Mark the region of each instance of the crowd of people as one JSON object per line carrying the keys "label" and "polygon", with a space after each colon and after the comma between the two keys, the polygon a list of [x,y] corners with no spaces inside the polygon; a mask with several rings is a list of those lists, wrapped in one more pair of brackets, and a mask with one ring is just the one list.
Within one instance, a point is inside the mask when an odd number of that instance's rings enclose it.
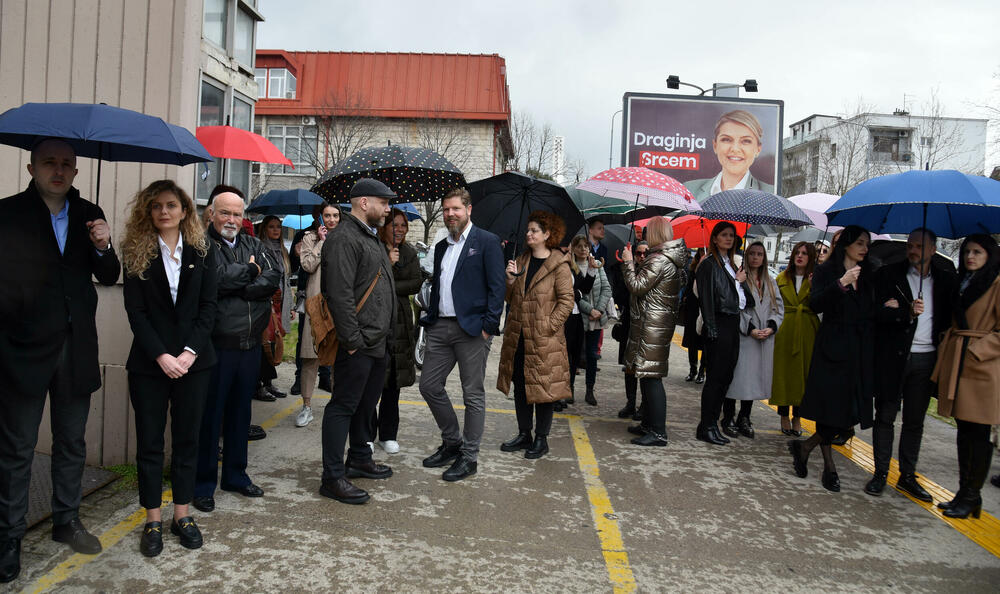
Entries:
{"label": "crowd of people", "polygon": [[[399,390],[416,383],[441,433],[441,445],[422,462],[451,483],[476,475],[486,413],[485,372],[493,338],[503,333],[496,389],[513,396],[518,433],[499,448],[532,460],[547,455],[554,412],[575,404],[575,375],[583,368],[586,405],[597,405],[596,368],[606,329],[619,342],[626,402],[618,416],[640,421],[627,428],[637,446],[666,446],[668,356],[677,326],[683,326],[691,373],[684,380],[702,385],[696,439],[718,446],[753,437],[752,402],[765,399],[777,407],[782,434],[802,437],[802,418],[816,422],[813,435],[788,442],[793,472],[804,478],[816,445],[823,456],[822,486],[841,490],[832,447],[851,438],[855,426],[873,429],[875,471],[863,491],[877,497],[886,488],[896,418],[902,409],[897,488],[922,501],[932,500],[915,475],[926,408],[936,395],[940,414],[956,418],[960,482],[953,501],[938,504],[949,518],[978,517],[992,454],[990,427],[1000,423],[1000,246],[989,235],[969,235],[961,245],[958,273],[934,262],[935,234],[921,227],[908,236],[905,260],[875,270],[869,255],[870,233],[848,226],[828,244],[797,243],[784,270],[774,278],[762,242],[745,246],[731,223],[715,224],[705,249],[692,254],[664,216],[651,219],[640,240],[612,258],[603,242],[603,220],[590,219],[585,233],[565,242],[565,223],[551,212],[535,211],[527,218],[523,252],[506,261],[499,238],[471,223],[471,197],[464,188],[453,189],[440,199],[447,236],[434,246],[429,299],[418,321],[410,302],[425,280],[414,248],[406,241],[408,217],[389,205],[398,195],[381,181],[361,178],[350,190],[350,211],[324,204],[314,212],[315,223],[284,248],[279,219],[267,217],[248,233],[242,192],[226,185],[215,188],[203,222],[190,196],[170,179],[151,183],[134,197],[117,251],[102,211],[71,187],[77,168],[72,146],[47,139],[33,147],[26,191],[0,201],[0,233],[8,242],[10,258],[0,296],[6,323],[0,333],[1,364],[9,383],[0,405],[0,582],[12,581],[19,572],[32,455],[47,394],[52,417],[53,538],[86,555],[100,552],[101,544],[78,520],[89,395],[100,386],[93,278],[112,286],[123,272],[124,308],[134,335],[126,366],[135,422],[139,499],[147,515],[138,547],[149,558],[163,551],[162,485],[168,412],[171,422],[172,532],[187,549],[201,548],[204,539],[189,508],[211,513],[217,488],[256,498],[265,493],[246,473],[252,401],[287,397],[273,383],[293,315],[298,318],[295,385],[302,402],[293,424],[310,425],[316,387],[332,391],[322,415],[321,495],[348,504],[364,504],[371,496],[351,479],[387,479],[394,471],[373,459],[375,443],[390,455],[399,452]],[[465,415],[462,425],[444,385],[458,364]],[[414,365],[414,327],[424,325],[427,343],[419,380]]]}

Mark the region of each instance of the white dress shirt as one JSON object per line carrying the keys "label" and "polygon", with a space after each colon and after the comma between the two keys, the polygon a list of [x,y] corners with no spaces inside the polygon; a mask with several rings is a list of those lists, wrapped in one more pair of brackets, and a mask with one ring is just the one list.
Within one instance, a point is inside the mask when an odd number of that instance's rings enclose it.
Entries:
{"label": "white dress shirt", "polygon": [[[723,172],[720,172],[713,180],[710,195],[713,195],[722,191],[721,185]],[[748,186],[750,178],[749,169],[740,182],[730,189],[744,189]]]}
{"label": "white dress shirt", "polygon": [[723,258],[724,266],[727,272],[733,279],[738,293],[739,303],[739,309],[742,310],[746,307],[746,298],[742,284],[736,281],[736,274],[732,267],[728,258]]}
{"label": "white dress shirt", "polygon": [[438,317],[455,317],[456,313],[451,286],[453,281],[459,258],[470,232],[472,224],[471,219],[456,241],[450,233],[446,236],[447,247],[441,263],[441,274],[439,284],[439,298]]}
{"label": "white dress shirt", "polygon": [[[923,294],[924,312],[917,317],[917,325],[910,351],[914,353],[924,353],[935,352],[933,341],[933,279],[929,273],[923,280]],[[919,294],[920,286],[920,277],[916,267],[910,266],[907,272],[907,280],[910,286],[912,294],[915,300]]]}
{"label": "white dress shirt", "polygon": [[158,241],[162,259],[166,274],[170,290],[172,300],[176,305],[176,301],[182,262],[183,243],[182,234],[178,231],[178,237],[177,244],[172,254],[168,245],[163,241],[162,237],[158,236]]}

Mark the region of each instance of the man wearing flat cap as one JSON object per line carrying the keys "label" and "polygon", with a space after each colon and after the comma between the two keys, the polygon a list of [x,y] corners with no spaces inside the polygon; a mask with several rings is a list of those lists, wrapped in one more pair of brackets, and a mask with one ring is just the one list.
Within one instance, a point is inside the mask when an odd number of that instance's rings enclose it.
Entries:
{"label": "man wearing flat cap", "polygon": [[[377,234],[390,212],[389,200],[397,196],[388,186],[374,179],[363,178],[357,181],[350,192],[352,210],[328,235],[322,249],[321,264],[321,286],[336,327],[339,346],[333,370],[334,383],[331,400],[324,410],[322,426],[322,453],[323,465],[321,495],[349,504],[363,504],[371,498],[366,491],[352,484],[350,478],[384,479],[393,475],[390,467],[376,463],[372,458],[370,420],[383,388],[388,360],[388,341],[396,310],[394,279],[388,254]],[[345,464],[344,449],[349,437],[349,446]]]}

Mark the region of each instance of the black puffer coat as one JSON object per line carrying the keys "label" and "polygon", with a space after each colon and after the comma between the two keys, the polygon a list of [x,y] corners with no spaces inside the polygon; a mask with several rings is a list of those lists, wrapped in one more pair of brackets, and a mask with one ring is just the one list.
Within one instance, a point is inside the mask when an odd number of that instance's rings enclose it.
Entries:
{"label": "black puffer coat", "polygon": [[397,311],[389,346],[391,358],[390,366],[387,370],[387,379],[391,369],[395,366],[397,377],[397,386],[401,388],[413,385],[416,379],[414,351],[415,347],[414,318],[410,297],[418,292],[423,282],[417,251],[408,243],[404,242],[399,247],[399,261],[392,267],[396,293]]}

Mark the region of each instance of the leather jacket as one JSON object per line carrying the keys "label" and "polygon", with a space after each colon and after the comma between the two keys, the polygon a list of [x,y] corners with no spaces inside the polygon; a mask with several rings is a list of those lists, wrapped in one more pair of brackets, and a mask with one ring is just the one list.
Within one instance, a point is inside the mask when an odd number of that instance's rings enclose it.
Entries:
{"label": "leather jacket", "polygon": [[[739,297],[733,277],[709,254],[700,263],[696,272],[696,280],[700,306],[700,310],[703,321],[703,336],[709,340],[714,340],[719,336],[716,321],[716,314],[740,315]],[[752,307],[754,303],[751,291],[748,286],[744,284],[744,291],[746,302],[746,307]]]}
{"label": "leather jacket", "polygon": [[[214,227],[210,226],[208,232],[210,244],[216,255],[215,259],[218,269],[218,301],[215,326],[211,337],[217,349],[249,350],[260,344],[261,336],[268,323],[271,309],[271,297],[278,288],[281,276],[258,239],[240,232],[235,247],[230,247]],[[254,257],[255,265],[249,262],[250,256]]]}

